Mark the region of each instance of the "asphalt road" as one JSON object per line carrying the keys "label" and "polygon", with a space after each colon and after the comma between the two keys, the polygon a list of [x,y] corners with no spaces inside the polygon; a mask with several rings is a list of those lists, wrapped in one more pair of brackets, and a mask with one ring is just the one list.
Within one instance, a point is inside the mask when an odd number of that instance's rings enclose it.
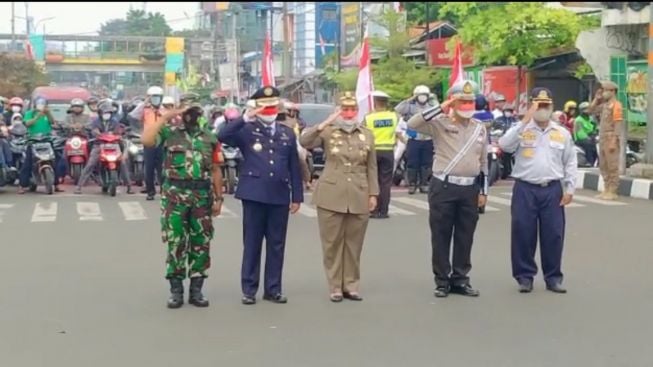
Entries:
{"label": "asphalt road", "polygon": [[430,247],[425,196],[394,193],[393,216],[388,220],[371,222],[363,254],[362,275],[363,303],[329,303],[316,222],[309,206],[291,219],[286,255],[284,290],[290,300],[286,306],[261,302],[250,308],[240,304],[241,214],[239,203],[228,197],[224,217],[216,220],[216,236],[212,247],[213,265],[206,291],[212,306],[203,310],[186,305],[180,310],[166,309],[167,285],[163,278],[165,251],[160,239],[158,202],[145,202],[143,195],[106,197],[91,187],[84,196],[35,194],[19,196],[6,188],[0,197],[0,367],[141,366],[441,366],[536,367],[541,366],[652,367],[653,303],[653,232],[650,227],[653,202],[624,199],[613,205],[591,199],[595,193],[579,191],[575,207],[568,208],[568,229],[563,269],[569,294],[559,295],[545,291],[540,277],[533,294],[519,295],[510,273],[509,248],[509,186],[493,188],[489,212],[480,219],[473,255],[472,284],[482,292],[477,300],[453,295],[446,299],[434,299],[430,263]]}

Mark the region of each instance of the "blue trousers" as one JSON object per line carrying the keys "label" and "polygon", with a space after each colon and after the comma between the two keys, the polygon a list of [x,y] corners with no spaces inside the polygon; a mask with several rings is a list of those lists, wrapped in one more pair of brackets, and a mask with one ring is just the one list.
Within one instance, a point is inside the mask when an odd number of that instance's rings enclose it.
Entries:
{"label": "blue trousers", "polygon": [[406,164],[408,169],[414,169],[431,168],[433,157],[433,150],[434,148],[432,140],[421,140],[409,139],[407,143],[406,152]]}
{"label": "blue trousers", "polygon": [[263,239],[266,239],[266,253],[264,283],[264,294],[269,295],[275,295],[282,292],[282,271],[284,259],[285,245],[289,213],[289,205],[271,205],[252,201],[242,200],[243,212],[243,231],[244,247],[241,274],[241,287],[244,295],[255,296],[258,290],[260,275],[261,255]]}
{"label": "blue trousers", "polygon": [[[31,144],[27,144],[26,148],[24,164],[21,168],[19,176],[19,183],[21,187],[26,188],[30,186],[30,181],[33,168],[33,152]],[[57,186],[59,181],[59,171],[57,168],[62,157],[55,151],[55,158],[53,170],[54,170],[55,186]]]}
{"label": "blue trousers", "polygon": [[148,194],[155,194],[156,191],[154,183],[155,171],[160,182],[162,180],[163,146],[158,146],[151,148],[144,148],[144,156],[145,182],[146,190]]}
{"label": "blue trousers", "polygon": [[544,279],[547,284],[554,284],[562,281],[561,262],[565,229],[565,212],[564,207],[560,206],[563,190],[560,182],[553,182],[546,187],[539,186],[518,180],[514,183],[511,211],[512,216],[511,241],[511,254],[513,277],[518,281],[532,280],[537,273],[538,269],[535,260],[535,253],[539,234],[541,262]]}
{"label": "blue trousers", "polygon": [[13,165],[13,155],[11,151],[9,143],[4,139],[0,139],[0,167],[12,167]]}

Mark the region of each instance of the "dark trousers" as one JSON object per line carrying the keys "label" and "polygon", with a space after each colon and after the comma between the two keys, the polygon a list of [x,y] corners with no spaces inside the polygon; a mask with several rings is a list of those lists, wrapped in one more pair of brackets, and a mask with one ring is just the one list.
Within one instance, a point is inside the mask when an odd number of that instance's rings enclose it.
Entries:
{"label": "dark trousers", "polygon": [[511,210],[512,217],[511,230],[511,253],[513,277],[518,281],[527,280],[532,280],[538,271],[535,261],[535,257],[538,235],[539,233],[542,268],[546,283],[550,284],[562,281],[561,263],[565,226],[565,214],[564,207],[560,206],[563,191],[560,182],[555,182],[546,187],[531,184],[521,181],[516,181],[514,185]]}
{"label": "dark trousers", "polygon": [[253,296],[257,293],[259,284],[260,276],[261,255],[263,238],[266,242],[266,253],[264,283],[264,294],[269,295],[275,295],[282,292],[282,272],[284,260],[285,245],[289,213],[289,205],[271,205],[252,201],[242,200],[243,212],[243,233],[244,247],[241,274],[241,287],[244,295]]}
{"label": "dark trousers", "polygon": [[375,213],[386,215],[388,215],[390,199],[393,174],[394,160],[394,154],[392,150],[384,150],[382,151],[376,150],[377,159],[378,179],[380,192],[378,198],[378,205]]}
{"label": "dark trousers", "polygon": [[[468,273],[471,269],[471,252],[476,225],[479,218],[478,207],[479,188],[475,185],[469,186],[462,186],[446,183],[433,177],[430,182],[429,199],[429,222],[431,231],[432,263],[436,286],[461,286],[469,283]],[[450,257],[452,237],[453,237],[453,257],[450,263]]]}
{"label": "dark trousers", "polygon": [[409,139],[407,143],[406,152],[406,164],[408,169],[414,169],[431,168],[433,157],[433,150],[434,148],[432,140],[421,140]]}
{"label": "dark trousers", "polygon": [[156,146],[158,147],[144,148],[144,157],[145,179],[146,192],[153,195],[156,193],[155,184],[154,185],[155,171],[159,181],[162,181],[163,146]]}
{"label": "dark trousers", "polygon": [[[33,168],[33,152],[31,144],[27,144],[26,148],[25,155],[24,163],[22,167],[19,176],[19,183],[21,187],[25,188],[30,186],[31,177]],[[54,167],[53,167],[55,182],[55,186],[57,186],[59,181],[59,171],[57,168],[61,159],[60,155],[55,151],[55,160],[53,163]]]}
{"label": "dark trousers", "polygon": [[9,167],[13,166],[13,156],[9,143],[4,139],[0,139],[0,167]]}
{"label": "dark trousers", "polygon": [[575,143],[585,151],[585,157],[588,165],[593,166],[597,160],[598,154],[596,146],[596,142],[592,139],[587,139],[583,140],[580,140]]}

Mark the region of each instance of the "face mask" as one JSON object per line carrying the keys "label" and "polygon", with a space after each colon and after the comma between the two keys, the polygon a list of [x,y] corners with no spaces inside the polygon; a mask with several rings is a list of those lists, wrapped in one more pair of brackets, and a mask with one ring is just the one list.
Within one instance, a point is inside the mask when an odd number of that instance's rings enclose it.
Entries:
{"label": "face mask", "polygon": [[472,111],[462,110],[457,110],[455,111],[457,115],[464,119],[469,119],[474,116],[475,111],[471,110]]}
{"label": "face mask", "polygon": [[11,111],[15,113],[19,113],[20,112],[22,108],[19,106],[11,106]]}
{"label": "face mask", "polygon": [[535,113],[533,117],[535,121],[541,122],[545,122],[550,120],[553,112],[552,109],[540,109],[535,112]]}
{"label": "face mask", "polygon": [[357,111],[355,110],[345,110],[347,111],[342,111],[340,115],[343,120],[351,120],[355,119],[357,115]]}
{"label": "face mask", "polygon": [[152,96],[150,99],[151,104],[156,107],[160,106],[161,102],[162,102],[162,98],[159,96]]}
{"label": "face mask", "polygon": [[428,100],[428,96],[424,95],[419,95],[417,98],[418,103],[423,104],[425,104]]}
{"label": "face mask", "polygon": [[267,124],[270,124],[277,120],[277,116],[276,114],[274,115],[258,115],[258,118],[263,122]]}
{"label": "face mask", "polygon": [[354,119],[346,119],[340,118],[337,124],[339,128],[347,132],[347,133],[351,133],[357,126],[358,125],[356,120]]}
{"label": "face mask", "polygon": [[44,105],[36,105],[37,112],[38,111],[43,111],[45,107]]}
{"label": "face mask", "polygon": [[111,118],[111,114],[109,113],[106,113],[102,114],[102,119],[106,121],[110,119]]}
{"label": "face mask", "polygon": [[513,113],[511,112],[504,112],[504,116],[507,118],[511,118],[513,115]]}
{"label": "face mask", "polygon": [[604,91],[602,94],[602,98],[607,100],[612,98],[613,96],[613,92],[611,91]]}

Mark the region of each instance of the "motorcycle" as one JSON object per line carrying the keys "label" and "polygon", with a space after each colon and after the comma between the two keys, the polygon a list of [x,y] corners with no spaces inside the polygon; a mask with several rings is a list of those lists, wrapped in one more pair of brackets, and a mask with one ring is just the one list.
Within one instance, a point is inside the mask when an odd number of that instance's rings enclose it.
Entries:
{"label": "motorcycle", "polygon": [[77,185],[84,167],[85,167],[89,157],[88,140],[82,131],[73,131],[69,138],[65,141],[64,152],[64,156],[69,168],[70,176],[73,180],[75,185]]}
{"label": "motorcycle", "polygon": [[499,129],[495,129],[490,132],[490,143],[488,147],[488,185],[491,186],[502,177],[503,165],[502,161],[503,153],[499,146],[498,142],[499,138],[503,135],[503,131]]}
{"label": "motorcycle", "polygon": [[[8,184],[15,182],[16,176],[16,170],[12,167],[9,167],[0,169],[0,187],[4,186]],[[8,145],[9,130],[4,126],[0,126],[0,142],[6,142]]]}
{"label": "motorcycle", "polygon": [[[16,172],[20,172],[21,169],[24,163],[25,155],[27,144],[26,136],[27,130],[25,126],[21,123],[14,123],[9,129],[10,138],[9,143],[12,154],[14,165]],[[19,177],[14,177],[14,183],[18,178]]]}
{"label": "motorcycle", "polygon": [[223,171],[224,183],[227,194],[232,194],[235,192],[238,181],[239,173],[239,166],[242,159],[242,155],[239,149],[235,147],[231,147],[223,144],[222,148],[224,160],[225,163],[223,167]]}
{"label": "motorcycle", "polygon": [[128,131],[127,135],[127,139],[125,139],[127,146],[128,155],[130,171],[130,176],[137,186],[142,186],[144,179],[144,147],[141,141],[141,134],[133,131]]}
{"label": "motorcycle", "polygon": [[55,181],[54,167],[55,165],[55,151],[52,145],[52,137],[41,135],[39,134],[29,139],[31,146],[33,158],[33,167],[29,189],[30,192],[35,192],[39,185],[44,185],[48,195],[52,195],[54,191]]}
{"label": "motorcycle", "polygon": [[119,183],[119,170],[122,158],[122,152],[120,146],[121,136],[110,133],[101,133],[96,139],[96,144],[100,144],[100,179],[103,193],[109,193],[112,197],[116,195],[118,183]]}
{"label": "motorcycle", "polygon": [[406,154],[405,150],[399,161],[393,174],[393,184],[396,186],[400,186],[402,182],[402,181],[407,183],[408,182],[406,162]]}

